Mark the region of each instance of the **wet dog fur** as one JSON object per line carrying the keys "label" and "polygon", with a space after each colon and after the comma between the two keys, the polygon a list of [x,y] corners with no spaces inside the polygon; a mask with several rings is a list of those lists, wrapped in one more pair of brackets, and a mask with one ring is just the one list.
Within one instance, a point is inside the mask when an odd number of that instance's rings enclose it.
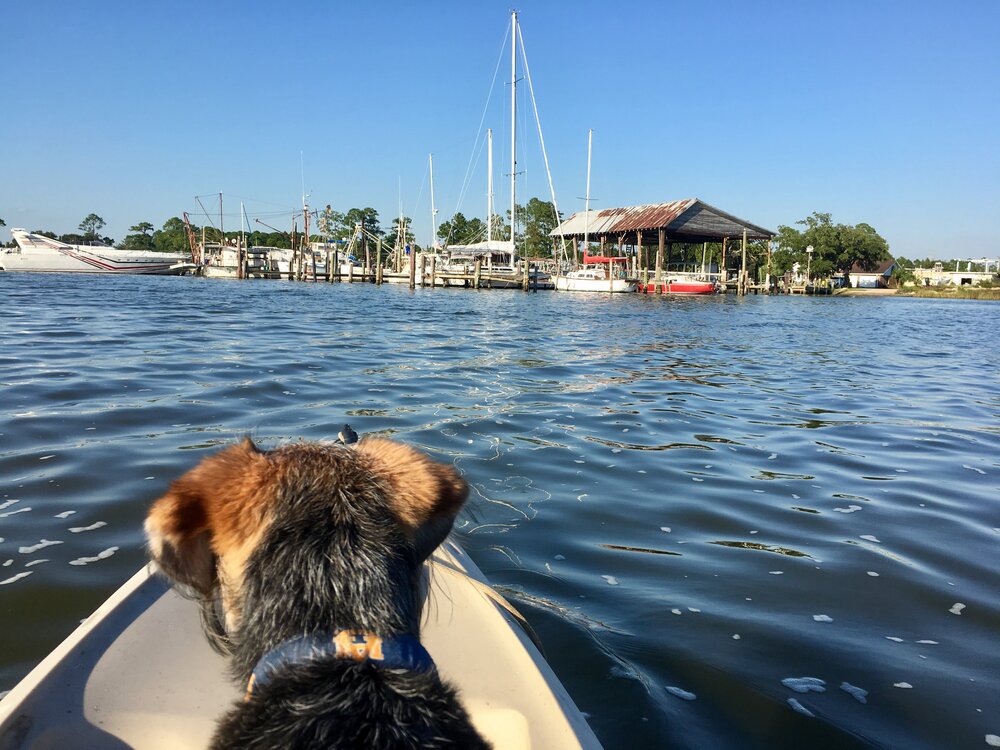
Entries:
{"label": "wet dog fur", "polygon": [[[469,489],[453,467],[436,463],[408,446],[372,437],[353,446],[301,443],[262,452],[249,438],[206,459],[172,484],[169,492],[154,503],[145,522],[151,556],[173,583],[200,600],[207,632],[215,647],[231,655],[233,676],[245,684],[259,659],[278,644],[295,636],[341,629],[369,631],[383,637],[419,633],[421,564],[447,535]],[[452,689],[436,673],[387,669],[370,663],[330,658],[286,666],[228,712],[217,727],[212,748],[487,748]]]}

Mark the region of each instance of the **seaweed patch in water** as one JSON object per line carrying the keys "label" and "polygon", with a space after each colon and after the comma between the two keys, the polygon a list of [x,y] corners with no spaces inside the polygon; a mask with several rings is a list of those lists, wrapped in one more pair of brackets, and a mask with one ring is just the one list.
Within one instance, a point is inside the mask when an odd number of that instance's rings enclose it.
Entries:
{"label": "seaweed patch in water", "polygon": [[740,541],[728,541],[717,540],[708,543],[733,548],[746,549],[773,553],[787,556],[813,559],[810,555],[794,549],[752,542]]}
{"label": "seaweed patch in water", "polygon": [[621,545],[609,544],[599,544],[600,547],[612,550],[636,552],[643,553],[661,555],[678,556],[682,556],[682,554],[676,552],[649,548],[645,548]]}

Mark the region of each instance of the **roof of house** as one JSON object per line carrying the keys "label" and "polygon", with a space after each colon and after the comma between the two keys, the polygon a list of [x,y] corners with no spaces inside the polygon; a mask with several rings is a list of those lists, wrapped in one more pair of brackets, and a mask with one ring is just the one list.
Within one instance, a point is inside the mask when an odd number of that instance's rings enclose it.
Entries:
{"label": "roof of house", "polygon": [[751,223],[720,210],[696,198],[690,198],[671,202],[577,212],[564,221],[549,234],[553,237],[582,238],[587,234],[592,237],[664,229],[668,240],[690,242],[720,241],[727,237],[741,237],[745,229],[749,239],[767,239],[775,235],[773,231]]}
{"label": "roof of house", "polygon": [[893,268],[896,264],[895,260],[891,258],[880,263],[874,268],[870,270],[862,268],[857,262],[853,265],[850,271],[851,274],[879,275],[886,276],[890,275]]}

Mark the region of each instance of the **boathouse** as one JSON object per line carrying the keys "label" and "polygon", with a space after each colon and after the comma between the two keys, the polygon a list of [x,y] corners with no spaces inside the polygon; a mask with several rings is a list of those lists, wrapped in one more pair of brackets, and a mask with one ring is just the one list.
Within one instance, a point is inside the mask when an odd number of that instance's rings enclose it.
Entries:
{"label": "boathouse", "polygon": [[[603,256],[608,245],[615,245],[620,256],[632,248],[634,268],[637,275],[642,273],[644,284],[652,267],[654,280],[659,280],[668,268],[684,261],[683,257],[675,261],[674,246],[679,244],[686,255],[693,245],[702,245],[701,252],[694,252],[700,263],[706,257],[709,243],[719,244],[717,257],[708,259],[709,264],[718,264],[720,280],[725,283],[729,277],[727,270],[734,266],[739,271],[737,279],[741,292],[750,286],[747,264],[747,244],[752,243],[766,255],[767,275],[770,276],[770,241],[775,232],[720,210],[696,198],[670,202],[576,212],[549,233],[555,243],[587,240],[600,243]],[[649,262],[650,249],[656,247],[655,264]]]}

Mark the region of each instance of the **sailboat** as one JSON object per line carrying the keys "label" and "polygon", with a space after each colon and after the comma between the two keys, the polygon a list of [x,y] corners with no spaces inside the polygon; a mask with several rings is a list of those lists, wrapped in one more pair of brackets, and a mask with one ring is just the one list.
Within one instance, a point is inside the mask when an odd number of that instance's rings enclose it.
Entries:
{"label": "sailboat", "polygon": [[[590,129],[588,136],[587,182],[585,212],[586,219],[583,246],[583,266],[554,276],[555,290],[564,291],[627,293],[636,292],[639,281],[627,278],[627,258],[611,256],[589,256],[590,183],[593,129]],[[620,270],[614,266],[621,264]]]}
{"label": "sailboat", "polygon": [[[517,133],[517,76],[518,22],[517,11],[512,11],[511,71],[511,113],[510,232],[509,239],[494,238],[493,201],[493,174],[492,130],[488,130],[488,196],[486,237],[482,241],[458,245],[449,245],[450,263],[447,271],[458,274],[471,274],[477,260],[481,263],[485,284],[492,288],[522,288],[524,281],[524,266],[528,261],[518,256],[515,239],[516,215],[516,184],[517,166],[516,155]],[[550,275],[536,269],[529,269],[529,287],[533,289],[554,289]]]}

